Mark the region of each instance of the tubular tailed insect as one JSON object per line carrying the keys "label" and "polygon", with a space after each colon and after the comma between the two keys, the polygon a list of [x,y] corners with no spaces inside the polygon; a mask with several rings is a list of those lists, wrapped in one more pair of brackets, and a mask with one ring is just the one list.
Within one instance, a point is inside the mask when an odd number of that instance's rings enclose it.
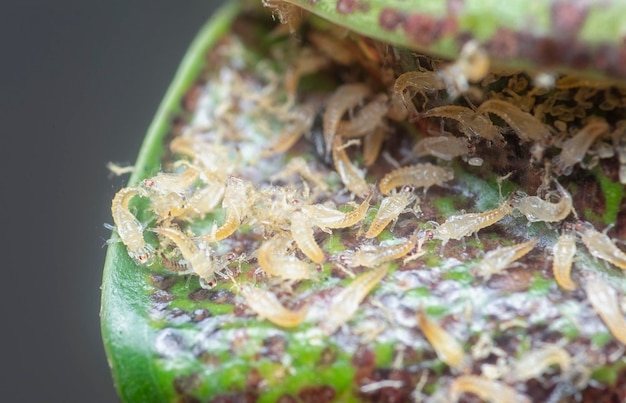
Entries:
{"label": "tubular tailed insect", "polygon": [[358,207],[351,211],[346,213],[333,209],[327,207],[321,204],[309,205],[303,207],[303,211],[311,218],[313,224],[323,229],[335,229],[346,228],[354,225],[363,219],[369,207],[372,194],[370,194]]}
{"label": "tubular tailed insect", "polygon": [[403,257],[410,253],[416,245],[418,238],[416,232],[409,238],[398,244],[394,245],[383,244],[374,246],[375,245],[369,245],[363,246],[355,251],[345,255],[342,260],[348,265],[354,267],[360,266],[369,267],[375,267],[381,264],[395,260]]}
{"label": "tubular tailed insect", "polygon": [[582,129],[574,136],[563,143],[561,147],[562,152],[553,159],[555,173],[569,175],[574,165],[582,161],[589,148],[598,137],[609,132],[610,127],[606,121],[602,119],[594,119]]}
{"label": "tubular tailed insect", "polygon": [[214,211],[222,200],[225,193],[226,184],[218,181],[209,181],[205,186],[196,190],[188,199],[184,204],[184,209],[178,214],[176,214],[177,217],[184,220],[191,220],[196,217],[204,218],[206,214]]}
{"label": "tubular tailed insect", "polygon": [[116,231],[121,239],[122,243],[126,246],[129,256],[139,263],[143,264],[148,263],[151,257],[153,249],[150,245],[146,243],[143,234],[143,226],[131,212],[129,209],[129,203],[135,196],[146,197],[144,189],[133,187],[126,187],[117,192],[112,201],[112,205],[111,209]]}
{"label": "tubular tailed insect", "polygon": [[359,110],[358,114],[350,120],[340,122],[340,123],[336,131],[344,138],[350,138],[361,137],[373,131],[376,127],[381,125],[384,117],[389,109],[388,102],[388,98],[386,94],[378,94],[375,98]]}
{"label": "tubular tailed insect", "polygon": [[533,141],[544,143],[550,142],[551,138],[551,134],[547,126],[542,123],[532,115],[523,111],[511,103],[498,99],[490,99],[479,106],[478,112],[483,113],[491,113],[501,118],[515,131],[522,142]]}
{"label": "tubular tailed insect", "polygon": [[189,189],[198,179],[201,171],[195,166],[185,161],[181,161],[178,165],[186,165],[187,169],[181,173],[165,173],[161,172],[152,178],[144,179],[142,183],[150,192],[154,192],[158,194],[166,194],[174,193],[180,195],[184,195]]}
{"label": "tubular tailed insect", "polygon": [[475,82],[482,80],[489,72],[490,61],[487,52],[479,45],[477,41],[470,41],[465,44],[461,50],[458,60],[437,72],[437,74],[445,84],[447,91],[451,98],[457,98],[459,95],[468,91],[469,85],[468,81]]}
{"label": "tubular tailed insect", "polygon": [[352,83],[339,86],[328,100],[323,118],[323,130],[326,147],[326,155],[330,155],[331,151],[336,147],[335,138],[339,125],[344,114],[362,102],[366,97],[370,95],[371,91],[370,87],[363,83]]}
{"label": "tubular tailed insect", "polygon": [[437,74],[431,71],[412,71],[401,74],[395,81],[393,91],[395,97],[399,97],[409,111],[417,113],[415,107],[411,101],[414,96],[419,93],[426,101],[427,99],[426,93],[432,93],[445,89],[445,84]]}
{"label": "tubular tailed insect", "polygon": [[585,279],[584,286],[590,304],[616,339],[626,346],[626,321],[620,309],[616,291],[597,275],[590,275]]}
{"label": "tubular tailed insect", "polygon": [[309,216],[299,211],[297,211],[292,214],[290,231],[293,238],[301,251],[314,262],[320,264],[324,262],[325,258],[324,252],[322,250],[316,242],[314,237],[313,224]]}
{"label": "tubular tailed insect", "polygon": [[492,142],[496,145],[501,147],[507,144],[498,129],[487,117],[468,108],[463,106],[451,105],[444,106],[433,108],[421,114],[421,117],[427,118],[430,117],[437,117],[455,120],[459,123],[459,128],[468,138],[479,137],[484,138]]}
{"label": "tubular tailed insect", "polygon": [[303,261],[292,255],[287,252],[290,241],[285,235],[279,234],[264,242],[258,250],[258,262],[260,267],[268,274],[286,279],[295,280],[301,280],[313,277],[313,269],[310,264]]}
{"label": "tubular tailed insect", "polygon": [[573,201],[571,194],[557,182],[555,181],[557,187],[560,194],[560,199],[557,203],[553,203],[535,196],[531,196],[513,197],[513,207],[524,215],[531,222],[543,221],[544,222],[559,222],[565,219],[572,211]]}
{"label": "tubular tailed insect", "polygon": [[239,227],[242,221],[246,216],[249,203],[248,192],[249,184],[240,179],[233,177],[229,177],[226,187],[223,199],[222,206],[227,212],[226,218],[220,227],[213,228],[212,232],[201,237],[201,240],[208,242],[215,242],[226,238],[234,233]]}
{"label": "tubular tailed insect", "polygon": [[177,136],[170,143],[170,151],[174,154],[182,155],[188,157],[195,164],[201,166],[205,174],[216,175],[221,179],[225,179],[227,175],[231,174],[234,170],[236,161],[239,156],[233,155],[233,150],[225,146],[217,144],[212,144],[190,136]]}
{"label": "tubular tailed insect", "polygon": [[450,239],[459,240],[493,224],[500,220],[507,215],[511,214],[512,210],[510,203],[507,201],[500,206],[492,210],[480,213],[471,213],[451,216],[443,223],[438,226],[432,233],[432,238],[442,240],[442,250]]}
{"label": "tubular tailed insect", "polygon": [[371,291],[386,275],[389,267],[388,265],[383,265],[360,275],[356,278],[345,288],[336,295],[335,295],[330,304],[324,321],[321,325],[323,331],[328,335],[332,334],[345,323],[350,320],[357,310],[360,304]]}
{"label": "tubular tailed insect", "polygon": [[209,249],[202,250],[198,248],[194,241],[187,236],[178,229],[174,227],[158,227],[153,230],[161,237],[165,237],[174,243],[179,250],[186,263],[193,272],[200,277],[200,283],[203,288],[210,288],[214,285],[215,271],[215,264],[210,254]]}
{"label": "tubular tailed insect", "polygon": [[341,136],[337,135],[334,139],[334,143],[332,149],[333,160],[336,172],[338,173],[342,181],[348,190],[359,197],[364,197],[370,193],[370,188],[364,178],[364,174],[351,162],[343,146]]}
{"label": "tubular tailed insect", "polygon": [[563,288],[571,291],[577,288],[576,284],[572,280],[570,275],[572,264],[576,251],[576,240],[574,234],[570,231],[564,231],[560,236],[554,245],[552,250],[553,256],[553,274],[558,284]]}
{"label": "tubular tailed insect", "polygon": [[411,186],[415,188],[423,187],[425,193],[432,185],[441,185],[445,182],[452,180],[455,174],[451,168],[438,166],[428,163],[420,163],[414,165],[398,168],[386,174],[379,182],[379,188],[382,194],[387,195],[396,187]]}
{"label": "tubular tailed insect", "polygon": [[305,319],[309,309],[308,304],[296,311],[285,308],[280,302],[274,293],[267,290],[252,286],[248,284],[244,284],[240,288],[241,293],[249,307],[258,315],[281,327],[295,327],[302,323]]}
{"label": "tubular tailed insect", "polygon": [[289,121],[285,123],[285,127],[277,138],[269,148],[262,153],[263,156],[267,156],[278,153],[283,153],[290,149],[305,133],[309,131],[313,123],[316,112],[316,108],[310,104],[298,108],[294,111],[290,111],[290,117]]}
{"label": "tubular tailed insect", "polygon": [[536,246],[537,240],[534,239],[529,241],[506,247],[500,247],[485,254],[485,256],[475,269],[476,275],[489,279],[492,275],[497,274],[507,268],[514,262],[527,254]]}
{"label": "tubular tailed insect", "polygon": [[579,222],[575,226],[575,228],[581,236],[581,239],[593,257],[599,258],[608,262],[623,270],[626,270],[626,253],[619,249],[606,234],[595,230],[592,224]]}
{"label": "tubular tailed insect", "polygon": [[552,365],[559,365],[561,373],[565,373],[570,369],[571,363],[571,355],[564,349],[557,345],[547,345],[526,353],[522,358],[515,363],[506,378],[507,382],[524,382],[533,378],[537,378],[549,370]]}
{"label": "tubular tailed insect", "polygon": [[397,218],[416,197],[413,193],[413,188],[410,186],[404,186],[398,193],[386,197],[382,200],[378,211],[365,235],[366,238],[373,238],[379,235],[388,224]]}
{"label": "tubular tailed insect", "polygon": [[463,375],[454,379],[450,387],[450,401],[457,403],[463,393],[471,393],[488,402],[509,403],[532,403],[529,397],[516,391],[514,388],[504,383],[481,376],[469,375]]}
{"label": "tubular tailed insect", "polygon": [[426,316],[421,308],[417,314],[418,323],[426,338],[433,348],[440,360],[449,366],[460,370],[467,366],[467,358],[460,343],[449,333],[439,325]]}
{"label": "tubular tailed insect", "polygon": [[296,174],[313,185],[313,192],[327,192],[329,189],[324,177],[318,172],[314,172],[304,158],[300,157],[293,157],[287,164],[282,171],[270,177],[270,181],[275,181],[280,179],[284,179],[290,175]]}
{"label": "tubular tailed insect", "polygon": [[456,157],[470,153],[470,145],[467,138],[442,135],[443,136],[427,137],[419,141],[413,148],[413,152],[418,156],[432,155],[443,160],[450,161]]}
{"label": "tubular tailed insect", "polygon": [[385,139],[386,135],[386,130],[384,126],[380,126],[375,128],[372,132],[366,135],[363,140],[363,161],[364,165],[369,167],[375,163],[377,159]]}

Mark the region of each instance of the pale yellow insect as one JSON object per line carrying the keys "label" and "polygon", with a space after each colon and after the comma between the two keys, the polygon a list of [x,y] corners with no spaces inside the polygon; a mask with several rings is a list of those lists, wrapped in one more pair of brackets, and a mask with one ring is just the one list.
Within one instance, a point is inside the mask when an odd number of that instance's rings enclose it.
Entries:
{"label": "pale yellow insect", "polygon": [[492,210],[480,213],[472,213],[449,216],[447,220],[431,232],[431,238],[442,240],[442,251],[446,244],[451,239],[459,240],[476,232],[486,227],[493,225],[507,215],[511,214],[512,210],[510,203],[507,201],[500,206]]}
{"label": "pale yellow insect", "polygon": [[356,278],[345,288],[333,297],[321,327],[324,332],[328,335],[332,334],[345,323],[351,319],[358,309],[360,304],[371,291],[386,275],[389,267],[388,265],[383,265],[368,271],[360,275]]}
{"label": "pale yellow insect", "polygon": [[118,234],[122,243],[126,246],[129,256],[139,263],[143,264],[148,263],[152,255],[153,249],[149,244],[147,244],[143,235],[143,226],[132,213],[129,208],[129,203],[135,196],[146,197],[147,195],[143,189],[135,187],[125,187],[117,192],[112,201],[111,211],[115,226],[115,230]]}
{"label": "pale yellow insect", "polygon": [[336,147],[335,137],[342,118],[345,113],[358,105],[371,93],[371,89],[365,83],[351,83],[339,86],[332,95],[328,99],[325,112],[323,116],[323,133],[326,146],[326,154],[329,155]]}
{"label": "pale yellow insect", "polygon": [[546,345],[526,353],[520,359],[515,362],[506,378],[507,382],[523,382],[538,377],[545,372],[549,370],[550,366],[555,365],[559,365],[561,373],[567,372],[570,368],[572,359],[569,353],[564,349],[557,345]]}
{"label": "pale yellow insect", "polygon": [[563,288],[571,291],[577,288],[576,284],[572,280],[570,275],[573,259],[577,250],[576,245],[576,240],[574,234],[570,231],[564,231],[559,237],[552,249],[553,259],[553,274],[557,283]]}
{"label": "pale yellow insect", "polygon": [[404,257],[412,251],[417,242],[417,231],[409,238],[398,244],[391,245],[387,244],[375,245],[366,245],[362,246],[355,251],[347,253],[339,258],[349,266],[355,267],[359,266],[372,267]]}
{"label": "pale yellow insect", "polygon": [[431,71],[412,71],[401,74],[396,80],[394,84],[393,91],[394,96],[400,98],[408,110],[416,114],[417,114],[415,107],[411,101],[414,96],[419,93],[426,101],[427,99],[426,93],[433,93],[445,88],[445,84],[437,74]]}
{"label": "pale yellow insect", "polygon": [[295,327],[302,323],[306,318],[309,308],[307,304],[296,311],[285,308],[278,299],[275,294],[270,291],[260,288],[251,286],[250,284],[245,284],[240,287],[241,294],[250,308],[258,315],[281,327]]}
{"label": "pale yellow insect", "polygon": [[544,200],[537,196],[528,196],[524,195],[520,197],[515,197],[512,199],[513,207],[524,215],[530,222],[544,221],[542,222],[559,222],[565,219],[571,213],[573,205],[573,200],[571,194],[557,182],[555,181],[557,187],[560,194],[560,198],[558,202],[554,203]]}
{"label": "pale yellow insect", "polygon": [[455,120],[459,123],[459,128],[468,138],[481,137],[493,142],[497,146],[501,147],[507,144],[499,130],[491,121],[491,120],[482,114],[478,113],[471,109],[463,106],[453,105],[448,105],[430,109],[420,115],[425,118],[432,117],[437,117]]}
{"label": "pale yellow insect", "polygon": [[561,146],[562,152],[553,159],[555,173],[569,175],[574,165],[582,161],[589,148],[598,137],[609,132],[610,127],[604,119],[593,119],[582,128],[576,135],[564,142]]}
{"label": "pale yellow insect", "polygon": [[291,217],[291,221],[290,232],[299,249],[310,259],[314,262],[320,264],[325,261],[325,256],[323,251],[316,242],[314,237],[313,224],[310,217],[306,214],[300,211],[295,211]]}
{"label": "pale yellow insect", "polygon": [[443,160],[450,161],[456,157],[468,154],[471,150],[470,145],[467,138],[443,135],[442,136],[428,137],[422,139],[416,143],[412,150],[415,155],[418,156],[432,155]]}
{"label": "pale yellow insect", "polygon": [[414,165],[398,168],[386,174],[379,182],[379,188],[382,194],[386,195],[391,193],[392,189],[399,187],[410,186],[417,188],[423,187],[425,193],[432,185],[441,185],[445,182],[452,180],[454,177],[454,173],[452,169],[448,167],[442,167],[427,163],[419,163]]}
{"label": "pale yellow insect", "polygon": [[361,108],[355,116],[349,120],[340,122],[336,131],[344,138],[352,138],[365,136],[383,123],[383,119],[389,109],[388,100],[388,96],[385,94],[377,94],[371,101]]}
{"label": "pale yellow insect", "polygon": [[215,263],[211,253],[210,249],[200,249],[191,238],[186,235],[180,230],[174,227],[166,227],[160,226],[153,230],[161,237],[165,237],[174,243],[180,252],[186,263],[193,272],[200,277],[200,283],[203,288],[211,288],[215,282]]}
{"label": "pale yellow insect", "polygon": [[549,128],[532,115],[523,111],[519,108],[511,103],[498,99],[491,99],[479,105],[478,112],[483,113],[491,113],[503,119],[516,133],[522,142],[535,141],[542,143],[550,142],[551,138],[551,134]]}
{"label": "pale yellow insect", "polygon": [[373,165],[376,161],[386,137],[386,128],[382,126],[378,126],[371,132],[366,135],[363,140],[363,162],[365,166],[369,166]]}
{"label": "pale yellow insect", "polygon": [[222,203],[222,207],[226,210],[227,214],[225,219],[220,227],[214,227],[211,233],[202,236],[200,239],[206,242],[215,242],[226,238],[234,233],[239,227],[242,221],[248,213],[248,207],[250,202],[249,195],[249,190],[250,184],[238,178],[230,176],[228,179]]}
{"label": "pale yellow insect", "polygon": [[470,393],[475,395],[485,401],[496,403],[530,403],[531,401],[529,397],[516,391],[514,388],[502,382],[486,378],[487,377],[472,375],[463,375],[454,379],[450,387],[450,401],[454,403],[458,402],[463,393]]}
{"label": "pale yellow insect", "polygon": [[257,259],[260,267],[268,274],[286,279],[295,280],[299,280],[311,278],[314,272],[312,266],[308,263],[301,260],[292,254],[288,254],[288,246],[292,240],[282,234],[278,234],[272,238],[262,243],[258,251]]}
{"label": "pale yellow insect", "polygon": [[335,209],[329,208],[321,204],[308,205],[303,206],[303,210],[311,219],[313,224],[324,230],[327,229],[335,229],[346,228],[354,225],[363,219],[369,207],[372,194],[370,194],[358,207],[349,212],[345,213]]}
{"label": "pale yellow insect", "polygon": [[179,161],[176,165],[184,165],[188,167],[183,173],[169,173],[159,172],[156,176],[143,180],[141,184],[151,192],[168,195],[166,194],[174,193],[179,195],[183,195],[188,192],[190,188],[198,179],[200,174],[200,170],[196,166],[185,161]]}
{"label": "pale yellow insect", "polygon": [[191,136],[177,136],[169,144],[170,151],[174,154],[183,155],[189,158],[194,165],[199,165],[208,176],[217,176],[220,180],[224,179],[233,172],[237,161],[241,157],[231,148],[219,144],[206,142],[198,138]]}
{"label": "pale yellow insect", "polygon": [[290,149],[305,133],[309,131],[313,123],[317,108],[313,104],[308,104],[297,108],[289,113],[289,120],[285,124],[284,128],[268,149],[263,151],[261,155],[267,157],[273,154],[283,153]]}
{"label": "pale yellow insect", "polygon": [[196,217],[204,218],[206,214],[214,211],[222,200],[225,193],[226,184],[218,180],[205,182],[204,186],[197,189],[184,203],[184,208],[177,216],[178,218],[189,221]]}
{"label": "pale yellow insect", "polygon": [[301,77],[308,74],[314,73],[330,65],[330,59],[324,56],[318,52],[310,48],[303,48],[296,57],[293,63],[290,64],[285,73],[284,82],[284,86],[291,99],[295,99],[299,82]]}
{"label": "pale yellow insect", "polygon": [[381,202],[378,211],[365,235],[366,238],[373,238],[379,235],[388,224],[397,219],[400,214],[406,209],[408,205],[416,199],[416,197],[411,186],[404,186],[398,193],[385,197]]}
{"label": "pale yellow insect", "polygon": [[580,222],[576,224],[575,228],[580,235],[583,242],[592,256],[606,261],[614,265],[623,270],[626,270],[626,253],[619,249],[606,234],[598,231],[589,223],[584,223]]}
{"label": "pale yellow insect", "polygon": [[536,245],[537,240],[533,238],[532,240],[514,245],[505,247],[500,247],[494,250],[487,252],[481,262],[477,265],[473,271],[475,275],[489,279],[492,275],[497,274],[510,266],[514,262],[530,252]]}
{"label": "pale yellow insect", "polygon": [[462,346],[454,337],[438,324],[428,318],[421,308],[417,316],[418,323],[426,338],[433,348],[441,361],[451,367],[461,370],[468,365],[468,359],[463,350]]}
{"label": "pale yellow insect", "polygon": [[274,181],[287,178],[289,175],[296,174],[310,183],[313,187],[313,192],[327,192],[329,188],[324,177],[321,173],[313,171],[313,170],[304,158],[298,156],[291,159],[281,171],[271,176],[269,180]]}
{"label": "pale yellow insect", "polygon": [[334,143],[332,149],[333,160],[336,172],[338,173],[342,181],[348,190],[359,197],[364,197],[370,193],[370,188],[364,178],[364,174],[350,161],[343,145],[341,136],[337,135],[334,139]]}
{"label": "pale yellow insect", "polygon": [[588,275],[583,284],[590,304],[616,339],[626,346],[626,321],[619,307],[619,303],[615,289],[609,285],[597,275]]}

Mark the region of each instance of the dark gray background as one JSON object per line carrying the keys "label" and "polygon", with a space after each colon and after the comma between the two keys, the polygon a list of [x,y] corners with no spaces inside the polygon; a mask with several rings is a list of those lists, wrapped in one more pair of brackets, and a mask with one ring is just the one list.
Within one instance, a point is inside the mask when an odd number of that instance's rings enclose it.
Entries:
{"label": "dark gray background", "polygon": [[25,1],[4,2],[0,9],[0,116],[2,176],[2,253],[0,281],[2,368],[0,387],[3,401],[117,402],[100,338],[99,319],[100,280],[105,250],[102,246],[110,233],[102,227],[104,222],[110,222],[110,202],[116,190],[124,185],[126,178],[111,178],[105,167],[107,161],[127,163],[134,161],[143,137],[189,43],[219,2],[207,0],[187,1],[144,0],[140,1]]}

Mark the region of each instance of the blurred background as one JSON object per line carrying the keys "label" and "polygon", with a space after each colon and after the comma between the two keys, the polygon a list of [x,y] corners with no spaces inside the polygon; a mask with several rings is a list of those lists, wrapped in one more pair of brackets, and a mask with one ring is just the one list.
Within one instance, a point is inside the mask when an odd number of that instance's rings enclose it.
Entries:
{"label": "blurred background", "polygon": [[111,235],[102,223],[111,223],[110,202],[115,192],[125,184],[127,177],[112,177],[106,169],[108,160],[127,165],[134,161],[147,128],[192,38],[221,1],[187,0],[183,2],[160,0],[84,2],[23,0],[3,3],[0,13],[0,122],[2,134],[2,204],[3,220],[0,294],[3,320],[0,329],[3,353],[0,383],[4,401],[118,402],[101,343],[99,323],[100,286],[106,239]]}

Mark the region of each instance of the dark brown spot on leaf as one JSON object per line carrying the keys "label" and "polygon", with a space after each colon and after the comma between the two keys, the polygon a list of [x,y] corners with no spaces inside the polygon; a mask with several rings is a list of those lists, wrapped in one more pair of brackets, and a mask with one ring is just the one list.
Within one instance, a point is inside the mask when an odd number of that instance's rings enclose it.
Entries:
{"label": "dark brown spot on leaf", "polygon": [[561,1],[557,1],[552,4],[551,15],[552,22],[551,25],[554,35],[558,37],[575,37],[583,26],[587,13],[587,8],[585,2]]}
{"label": "dark brown spot on leaf", "polygon": [[343,14],[350,14],[356,11],[361,11],[365,12],[369,10],[369,5],[363,0],[338,0],[336,7],[338,13]]}
{"label": "dark brown spot on leaf", "polygon": [[429,46],[439,37],[440,27],[439,21],[431,16],[425,14],[415,13],[408,16],[404,22],[404,29],[409,39],[424,46]]}
{"label": "dark brown spot on leaf", "polygon": [[405,19],[405,15],[394,9],[389,8],[385,8],[380,12],[379,17],[379,24],[383,29],[391,31],[395,30],[399,25],[403,24]]}
{"label": "dark brown spot on leaf", "polygon": [[302,388],[298,394],[298,398],[299,397],[303,403],[325,403],[333,401],[335,397],[336,393],[334,389],[330,386],[324,385],[319,386],[314,386],[306,387]]}

